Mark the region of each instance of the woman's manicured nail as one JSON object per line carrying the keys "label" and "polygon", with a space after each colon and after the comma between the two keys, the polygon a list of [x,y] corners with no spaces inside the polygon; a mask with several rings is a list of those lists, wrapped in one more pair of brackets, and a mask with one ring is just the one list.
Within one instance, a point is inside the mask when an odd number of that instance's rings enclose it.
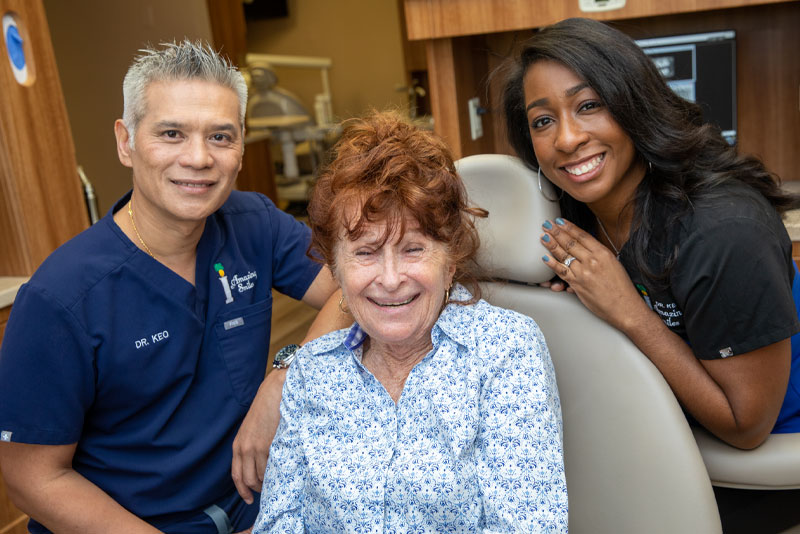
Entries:
{"label": "woman's manicured nail", "polygon": [[561,218],[559,217],[555,219],[555,222],[559,225],[563,226],[565,223],[565,221]]}
{"label": "woman's manicured nail", "polygon": [[548,234],[544,234],[542,237],[542,240],[545,242],[550,242],[550,236]]}
{"label": "woman's manicured nail", "polygon": [[549,220],[546,220],[543,224],[542,226],[546,229],[548,229],[548,230],[552,228],[552,225]]}
{"label": "woman's manicured nail", "polygon": [[546,255],[545,254],[542,258],[543,262],[547,263],[548,261],[549,263],[549,257]]}

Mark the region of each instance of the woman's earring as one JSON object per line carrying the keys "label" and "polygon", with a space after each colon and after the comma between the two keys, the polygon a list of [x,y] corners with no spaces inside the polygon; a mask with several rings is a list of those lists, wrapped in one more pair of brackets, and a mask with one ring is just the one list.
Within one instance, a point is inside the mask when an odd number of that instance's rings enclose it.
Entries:
{"label": "woman's earring", "polygon": [[648,160],[648,170],[651,175],[653,172],[653,167],[652,162]]}
{"label": "woman's earring", "polygon": [[558,198],[553,199],[548,197],[545,193],[543,189],[541,177],[542,177],[541,172],[541,167],[540,165],[537,171],[538,186],[541,193],[543,197],[547,200],[551,202],[555,202],[560,201],[564,193],[562,188],[561,193]]}
{"label": "woman's earring", "polygon": [[445,301],[444,299],[445,306],[449,303],[450,299],[450,290],[452,286],[452,285],[446,289],[445,296]]}
{"label": "woman's earring", "polygon": [[338,303],[338,306],[341,312],[345,314],[350,314],[350,310],[345,307],[344,299],[344,295],[341,295],[340,299]]}

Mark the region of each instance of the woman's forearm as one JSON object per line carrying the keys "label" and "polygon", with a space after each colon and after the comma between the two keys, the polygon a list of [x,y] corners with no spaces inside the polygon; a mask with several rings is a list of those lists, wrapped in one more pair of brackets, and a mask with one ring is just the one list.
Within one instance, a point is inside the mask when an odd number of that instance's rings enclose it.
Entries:
{"label": "woman's forearm", "polygon": [[684,408],[701,424],[721,439],[739,448],[752,448],[760,444],[772,429],[782,402],[788,380],[790,359],[787,346],[785,358],[780,354],[772,354],[784,350],[783,346],[769,347],[723,360],[700,361],[683,339],[673,332],[642,302],[636,311],[628,314],[628,320],[619,327],[659,370]]}

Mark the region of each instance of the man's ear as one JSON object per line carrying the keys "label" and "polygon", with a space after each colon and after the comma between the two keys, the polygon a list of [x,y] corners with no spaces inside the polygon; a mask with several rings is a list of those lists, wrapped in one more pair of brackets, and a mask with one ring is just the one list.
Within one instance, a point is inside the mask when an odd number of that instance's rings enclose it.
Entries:
{"label": "man's ear", "polygon": [[119,159],[122,164],[127,167],[132,167],[131,154],[132,150],[130,146],[130,135],[128,130],[122,119],[117,119],[114,124],[114,131],[116,139],[116,143]]}

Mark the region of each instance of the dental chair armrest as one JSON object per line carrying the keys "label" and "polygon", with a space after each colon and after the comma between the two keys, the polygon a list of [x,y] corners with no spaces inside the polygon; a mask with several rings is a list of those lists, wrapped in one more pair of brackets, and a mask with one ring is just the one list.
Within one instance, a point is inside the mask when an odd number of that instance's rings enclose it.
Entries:
{"label": "dental chair armrest", "polygon": [[714,486],[745,489],[767,490],[800,489],[800,433],[778,434],[771,434],[763,444],[752,450],[741,450],[724,443],[701,427],[693,427],[692,430],[712,482]]}

